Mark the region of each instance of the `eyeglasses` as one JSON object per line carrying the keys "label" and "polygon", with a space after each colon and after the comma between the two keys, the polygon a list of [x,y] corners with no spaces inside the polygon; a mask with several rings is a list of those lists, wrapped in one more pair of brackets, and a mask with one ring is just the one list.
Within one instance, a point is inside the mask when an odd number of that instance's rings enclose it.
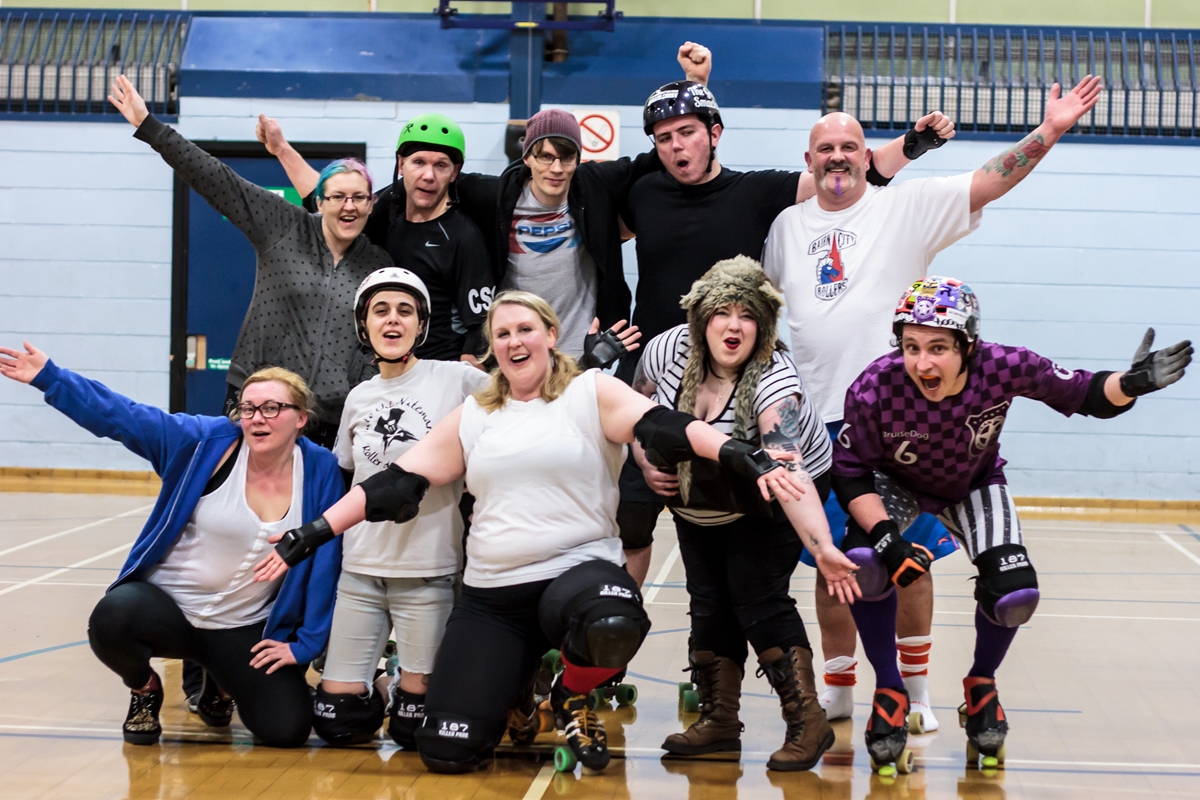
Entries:
{"label": "eyeglasses", "polygon": [[252,419],[256,412],[261,412],[264,419],[272,419],[277,418],[283,409],[300,409],[298,405],[287,403],[281,403],[274,401],[268,401],[257,406],[247,402],[239,404],[236,408],[241,419],[248,420]]}
{"label": "eyeglasses", "polygon": [[541,165],[545,167],[551,167],[555,161],[559,161],[564,168],[574,166],[578,159],[578,155],[574,154],[563,156],[558,156],[543,152],[535,156],[535,160]]}
{"label": "eyeglasses", "polygon": [[362,194],[347,195],[338,193],[323,197],[324,201],[332,202],[337,206],[343,206],[347,200],[351,201],[356,208],[365,208],[372,195]]}

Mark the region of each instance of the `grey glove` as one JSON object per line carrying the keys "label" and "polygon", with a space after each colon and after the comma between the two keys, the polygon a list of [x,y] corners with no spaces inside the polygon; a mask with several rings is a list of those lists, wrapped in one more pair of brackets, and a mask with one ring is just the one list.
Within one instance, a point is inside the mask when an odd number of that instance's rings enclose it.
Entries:
{"label": "grey glove", "polygon": [[1176,382],[1183,376],[1185,369],[1192,360],[1193,350],[1190,340],[1186,340],[1157,351],[1150,351],[1155,335],[1154,329],[1149,327],[1133,359],[1132,367],[1119,378],[1120,389],[1126,396],[1135,398],[1164,388]]}

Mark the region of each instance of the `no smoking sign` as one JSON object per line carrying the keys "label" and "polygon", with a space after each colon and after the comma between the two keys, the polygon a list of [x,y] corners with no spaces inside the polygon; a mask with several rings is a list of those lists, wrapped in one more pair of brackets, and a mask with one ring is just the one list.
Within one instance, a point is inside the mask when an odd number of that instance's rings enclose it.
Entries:
{"label": "no smoking sign", "polygon": [[601,161],[619,158],[619,133],[620,129],[619,112],[615,110],[604,110],[586,109],[573,112],[580,125],[581,133],[581,142],[583,147],[582,160]]}

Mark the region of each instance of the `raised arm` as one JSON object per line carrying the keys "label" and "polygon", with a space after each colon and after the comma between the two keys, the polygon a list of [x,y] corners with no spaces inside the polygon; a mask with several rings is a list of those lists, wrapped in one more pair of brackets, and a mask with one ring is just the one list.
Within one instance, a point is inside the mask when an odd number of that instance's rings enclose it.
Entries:
{"label": "raised arm", "polygon": [[277,158],[300,197],[306,197],[314,191],[318,183],[319,173],[287,141],[277,120],[260,114],[255,129],[256,139],[265,145],[268,152]]}
{"label": "raised arm", "polygon": [[973,214],[989,203],[1003,196],[1026,177],[1060,138],[1097,104],[1102,88],[1100,77],[1088,75],[1065,96],[1061,96],[1061,87],[1056,82],[1051,88],[1043,121],[1037,128],[1019,142],[990,160],[973,174],[970,195],[970,210]]}
{"label": "raised arm", "polygon": [[710,77],[712,66],[712,54],[708,47],[687,40],[679,49],[677,55],[677,60],[684,71],[686,80],[692,81],[707,86]]}
{"label": "raised arm", "polygon": [[295,225],[298,217],[306,212],[274,193],[245,180],[230,167],[149,114],[144,101],[127,78],[122,74],[115,81],[108,99],[136,129],[135,137],[149,144],[184,181],[244,233],[258,251],[274,246]]}

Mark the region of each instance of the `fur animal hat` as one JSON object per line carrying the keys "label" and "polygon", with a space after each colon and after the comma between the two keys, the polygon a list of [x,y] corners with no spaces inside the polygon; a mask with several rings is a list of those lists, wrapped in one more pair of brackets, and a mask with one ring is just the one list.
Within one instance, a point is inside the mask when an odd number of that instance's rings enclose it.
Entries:
{"label": "fur animal hat", "polygon": [[[758,262],[744,255],[717,263],[692,285],[691,290],[681,300],[681,307],[687,311],[690,347],[689,358],[682,377],[677,406],[679,411],[694,413],[699,389],[708,375],[710,355],[706,337],[707,326],[714,313],[723,306],[736,303],[747,309],[758,324],[756,346],[750,358],[742,367],[735,391],[734,402],[734,438],[745,439],[754,421],[755,398],[761,377],[770,364],[775,350],[787,350],[778,338],[777,317],[784,300],[773,287]],[[690,473],[689,464],[681,463],[679,473],[682,499],[687,502]]]}

